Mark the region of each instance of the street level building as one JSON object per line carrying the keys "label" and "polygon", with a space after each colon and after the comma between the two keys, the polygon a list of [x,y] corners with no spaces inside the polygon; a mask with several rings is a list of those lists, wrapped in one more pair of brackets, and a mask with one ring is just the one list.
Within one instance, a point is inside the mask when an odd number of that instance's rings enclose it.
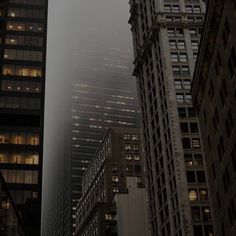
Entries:
{"label": "street level building", "polygon": [[44,102],[45,66],[46,45],[47,0],[3,0],[0,4],[0,56],[1,60],[0,65],[0,168],[14,203],[22,219],[23,226],[26,231],[26,235],[40,235],[41,202],[42,180],[42,154],[43,146]]}
{"label": "street level building", "polygon": [[198,121],[192,105],[191,91],[191,84],[204,20],[205,4],[203,0],[156,0],[130,0],[130,23],[133,36],[135,64],[134,74],[137,78],[142,118],[142,124],[145,154],[145,166],[147,178],[146,184],[148,193],[149,209],[149,216],[151,227],[151,235],[158,235],[213,236],[213,230],[209,194],[205,172],[204,159]]}
{"label": "street level building", "polygon": [[[78,204],[76,212],[76,235],[84,236],[87,235],[117,235],[117,219],[116,206],[113,204],[115,193],[127,193],[127,176],[137,177],[139,183],[141,186],[143,173],[142,164],[140,133],[139,129],[131,128],[113,128],[110,129],[94,156],[83,178],[82,187],[82,196]],[[144,213],[146,209],[143,203],[141,207],[144,207],[143,211]]]}
{"label": "street level building", "polygon": [[209,0],[200,51],[196,66],[192,90],[193,102],[199,116],[202,138],[206,159],[206,165],[209,182],[210,196],[211,196],[213,220],[215,227],[216,235],[223,236],[231,236],[236,235],[236,118],[236,34],[235,30],[236,24],[236,2],[228,0],[221,1]]}

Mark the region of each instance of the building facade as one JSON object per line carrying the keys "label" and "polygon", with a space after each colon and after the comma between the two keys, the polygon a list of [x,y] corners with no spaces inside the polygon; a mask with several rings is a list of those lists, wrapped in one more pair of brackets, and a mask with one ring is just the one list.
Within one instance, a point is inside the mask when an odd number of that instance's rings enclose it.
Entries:
{"label": "building facade", "polygon": [[130,21],[134,45],[135,67],[134,72],[138,82],[138,92],[140,100],[145,154],[145,162],[147,174],[147,188],[149,200],[149,215],[151,226],[151,235],[197,235],[213,236],[213,231],[207,184],[206,180],[202,144],[199,131],[198,121],[192,105],[191,92],[191,82],[193,75],[204,18],[205,4],[203,0],[157,0],[130,0]]}
{"label": "building facade", "polygon": [[[99,50],[92,44],[87,48],[81,50],[81,46],[76,44],[75,48],[75,52],[73,63],[79,62],[78,55],[86,55],[85,60],[74,66],[74,74],[76,75],[72,83],[72,149],[71,147],[72,155],[71,165],[72,197],[74,210],[81,195],[82,191],[82,177],[94,154],[101,143],[107,132],[110,127],[118,127],[122,126],[131,127],[139,127],[139,112],[136,88],[136,81],[131,75],[132,70],[131,59],[131,54],[129,51],[99,46]],[[89,68],[86,66],[93,64]]]}
{"label": "building facade", "polygon": [[0,168],[9,190],[13,201],[20,214],[27,235],[40,235],[41,202],[42,180],[42,163],[44,111],[44,94],[45,72],[46,41],[47,19],[47,0],[5,0],[0,2],[0,55],[1,59],[0,68],[1,72],[0,77]]}
{"label": "building facade", "polygon": [[82,191],[82,196],[77,206],[76,215],[76,235],[86,236],[87,235],[117,235],[117,228],[116,224],[117,220],[116,214],[116,210],[113,203],[115,193],[127,192],[127,176],[136,176],[141,185],[143,175],[141,150],[140,133],[139,129],[131,128],[111,128],[108,133],[100,145],[83,177]]}
{"label": "building facade", "polygon": [[192,92],[194,105],[198,113],[202,135],[202,140],[206,157],[206,165],[209,182],[209,188],[211,192],[212,211],[216,234],[220,236],[231,236],[236,235],[236,126],[235,122],[236,112],[236,36],[235,28],[236,24],[236,2],[228,0],[224,1],[220,1],[210,0],[208,5],[201,46],[194,76]]}

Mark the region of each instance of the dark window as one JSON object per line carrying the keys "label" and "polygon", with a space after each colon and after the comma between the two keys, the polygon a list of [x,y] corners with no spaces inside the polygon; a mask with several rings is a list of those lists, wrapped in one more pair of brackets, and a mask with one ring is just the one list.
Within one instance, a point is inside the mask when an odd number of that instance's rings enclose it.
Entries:
{"label": "dark window", "polygon": [[183,138],[182,140],[183,148],[186,149],[191,149],[191,145],[190,140],[189,138]]}
{"label": "dark window", "polygon": [[195,176],[195,172],[193,171],[187,171],[186,173],[187,177],[187,181],[188,183],[192,183],[196,182]]}
{"label": "dark window", "polygon": [[206,181],[205,172],[203,171],[197,171],[197,179],[199,183],[205,183]]}

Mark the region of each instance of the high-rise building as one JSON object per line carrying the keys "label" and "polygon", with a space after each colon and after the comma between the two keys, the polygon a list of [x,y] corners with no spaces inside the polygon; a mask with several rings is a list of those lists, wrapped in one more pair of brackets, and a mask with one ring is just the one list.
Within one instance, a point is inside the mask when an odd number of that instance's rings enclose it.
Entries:
{"label": "high-rise building", "polygon": [[[76,235],[117,235],[117,213],[116,208],[113,203],[115,194],[118,193],[127,193],[127,189],[129,188],[129,182],[127,182],[127,177],[137,177],[141,188],[142,186],[143,172],[141,143],[140,136],[140,130],[136,128],[111,128],[108,132],[104,139],[97,150],[86,171],[83,177],[82,188],[82,196],[77,206],[76,215]],[[136,191],[138,198],[133,200],[133,207],[131,202],[129,208],[128,206],[125,212],[131,214],[131,210],[141,207],[143,212],[142,216],[146,219],[141,223],[140,228],[141,232],[144,232],[147,227],[146,211],[145,191],[143,188],[143,192]],[[120,216],[124,215],[123,203],[129,201],[130,198],[119,196],[117,201],[121,206],[119,210]],[[120,228],[126,232],[127,228],[121,217]],[[133,222],[137,219],[141,219],[133,217]],[[138,202],[143,204],[136,206]]]}
{"label": "high-rise building", "polygon": [[236,35],[235,31],[236,23],[236,2],[229,0],[223,1],[209,0],[207,10],[201,45],[195,71],[192,92],[193,98],[193,102],[199,116],[199,120],[202,136],[202,140],[206,158],[206,163],[212,207],[213,220],[215,227],[216,235],[221,236],[231,236],[236,235],[236,134],[236,41]]}
{"label": "high-rise building", "polygon": [[40,235],[41,202],[42,180],[42,164],[44,109],[45,58],[46,54],[47,4],[47,0],[3,0],[0,4],[0,54],[1,58],[0,91],[0,168],[12,197],[13,201],[17,208],[22,219],[23,226],[26,231],[26,235]]}
{"label": "high-rise building", "polygon": [[206,179],[203,153],[197,118],[193,108],[190,90],[201,34],[204,19],[205,3],[201,0],[192,1],[188,0],[147,0],[130,0],[130,23],[133,36],[135,61],[134,73],[137,78],[139,95],[141,107],[143,135],[144,141],[146,173],[147,177],[147,188],[149,199],[149,206],[151,229],[151,235],[198,235],[213,236],[213,231],[207,184]]}
{"label": "high-rise building", "polygon": [[[75,55],[74,64],[78,61],[77,56],[85,55],[83,63],[74,66],[75,79],[72,84],[72,161],[71,165],[72,187],[72,192],[73,206],[76,207],[77,202],[81,195],[82,187],[82,177],[93,156],[106,134],[109,128],[122,126],[131,127],[139,127],[139,112],[135,78],[132,78],[131,53],[124,50],[106,47],[100,47],[97,50],[92,43],[89,47],[82,50],[80,46],[75,47]],[[87,67],[89,63],[93,66]]]}

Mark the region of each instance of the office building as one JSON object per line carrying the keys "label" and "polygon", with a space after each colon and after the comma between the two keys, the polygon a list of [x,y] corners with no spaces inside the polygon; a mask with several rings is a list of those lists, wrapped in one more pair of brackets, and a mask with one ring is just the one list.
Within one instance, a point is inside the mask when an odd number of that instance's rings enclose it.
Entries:
{"label": "office building", "polygon": [[23,226],[26,231],[26,235],[40,235],[41,202],[42,180],[42,163],[44,111],[44,97],[45,67],[47,16],[47,0],[3,0],[0,4],[0,38],[1,72],[0,76],[1,80],[0,85],[0,168],[14,203],[22,219]]}
{"label": "office building", "polygon": [[[82,177],[95,152],[101,143],[107,132],[110,127],[117,127],[121,126],[132,127],[139,127],[139,112],[135,78],[131,76],[132,69],[131,62],[131,52],[124,50],[105,47],[100,47],[98,49],[91,43],[88,48],[81,50],[81,46],[75,46],[76,53],[74,53],[74,63],[78,61],[78,55],[86,55],[84,61],[80,64],[74,66],[74,74],[76,75],[72,83],[72,160],[71,164],[72,188],[71,186],[73,206],[75,210],[78,200],[81,196],[82,181]],[[90,68],[86,68],[89,63],[93,64]]]}
{"label": "office building", "polygon": [[209,194],[206,179],[203,153],[197,118],[193,108],[190,90],[201,34],[204,19],[205,3],[201,0],[192,1],[188,0],[162,0],[156,1],[130,0],[130,23],[133,36],[135,64],[134,74],[137,78],[139,95],[141,108],[146,170],[149,207],[149,215],[151,226],[151,235],[196,235],[212,236],[213,232]]}
{"label": "office building", "polygon": [[82,188],[82,196],[77,206],[76,215],[76,235],[117,235],[117,225],[116,209],[113,203],[115,193],[127,192],[127,176],[137,177],[140,185],[142,182],[142,178],[143,174],[141,149],[140,134],[139,129],[131,128],[111,128],[97,150],[83,177]]}
{"label": "office building", "polygon": [[228,0],[222,1],[208,0],[207,11],[201,46],[199,50],[199,56],[196,65],[192,91],[193,99],[193,103],[199,116],[199,120],[202,136],[202,141],[206,158],[206,165],[209,183],[210,194],[212,203],[212,212],[216,235],[223,236],[231,236],[236,235],[236,153],[236,81],[236,35],[235,31],[236,23],[236,2]]}

